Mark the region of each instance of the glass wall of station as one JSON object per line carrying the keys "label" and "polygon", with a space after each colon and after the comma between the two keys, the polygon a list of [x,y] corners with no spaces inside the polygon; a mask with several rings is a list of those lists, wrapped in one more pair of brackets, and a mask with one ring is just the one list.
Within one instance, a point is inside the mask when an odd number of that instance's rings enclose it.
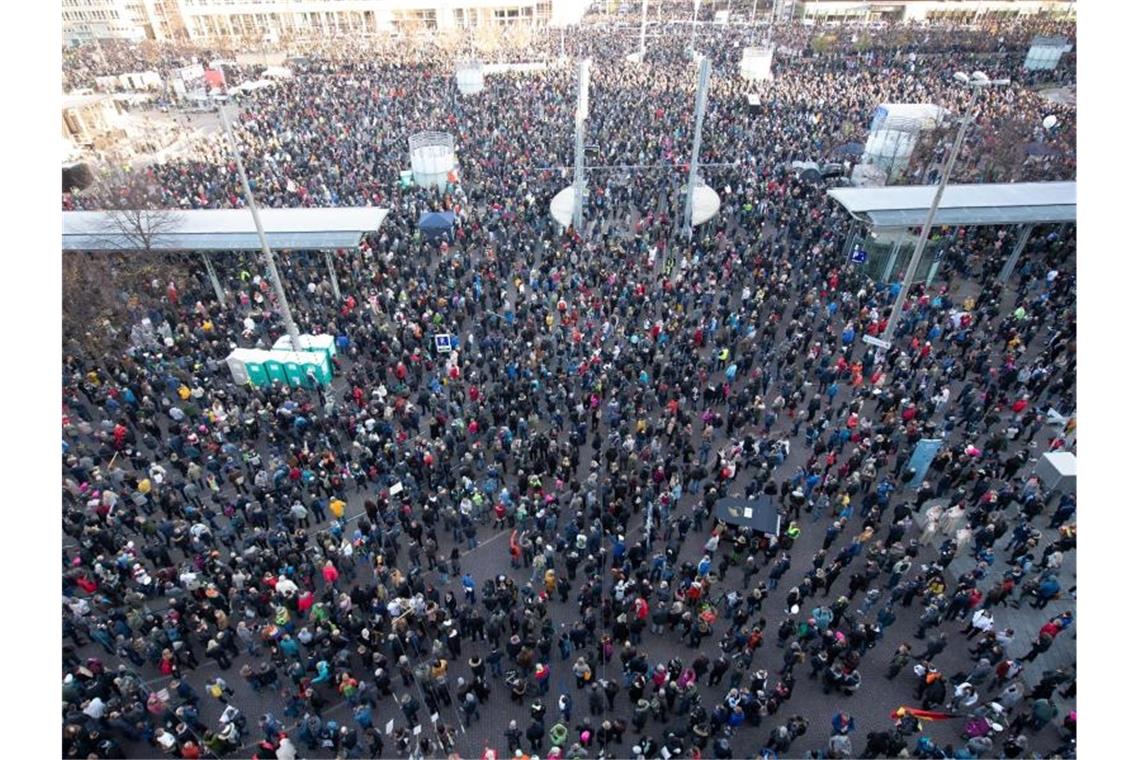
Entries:
{"label": "glass wall of station", "polygon": [[[880,282],[889,282],[899,279],[904,274],[917,242],[920,230],[900,228],[871,230],[859,229],[854,233],[848,250],[859,249],[865,252],[862,263],[855,264],[865,269],[869,276]],[[945,249],[953,239],[955,229],[944,230],[937,229],[932,231],[914,276],[915,281],[934,280]]]}

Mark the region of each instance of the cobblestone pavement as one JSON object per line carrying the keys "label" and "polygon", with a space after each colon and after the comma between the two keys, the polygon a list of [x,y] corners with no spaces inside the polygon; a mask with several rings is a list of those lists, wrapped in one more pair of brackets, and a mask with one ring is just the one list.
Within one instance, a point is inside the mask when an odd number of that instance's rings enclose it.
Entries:
{"label": "cobblestone pavement", "polygon": [[[807,734],[795,741],[788,757],[826,748],[833,713],[842,708],[857,720],[852,744],[858,754],[868,731],[890,728],[890,712],[901,705],[914,705],[915,678],[907,669],[893,681],[885,677],[891,654],[900,643],[917,643],[913,635],[922,608],[919,603],[898,610],[898,619],[861,661],[862,687],[851,697],[824,693],[821,682],[810,680],[808,664],[798,665],[793,698],[774,715],[764,718],[758,728],[744,724],[730,740],[736,757],[756,756],[772,729],[797,713],[809,722]],[[528,707],[533,697],[520,706],[511,703],[505,683],[495,682],[490,702],[480,707],[481,718],[466,729],[455,707],[446,708],[438,718],[456,730],[456,751],[464,758],[477,757],[487,745],[505,753],[504,729],[513,718],[524,731],[529,722]],[[791,553],[793,565],[761,609],[768,622],[766,639],[754,658],[752,669],[768,670],[773,684],[781,667],[783,651],[776,646],[776,628],[783,619],[783,597],[810,566],[810,558],[821,546],[828,521],[804,517],[801,534]],[[462,567],[481,585],[485,578],[508,573],[519,585],[529,582],[530,570],[509,567],[508,532],[480,526],[478,547],[463,554]],[[253,692],[239,675],[240,666],[251,659],[243,653],[223,675],[237,693],[230,701],[248,717],[247,744],[233,757],[250,757],[258,737],[257,720],[263,713],[271,712],[292,728],[297,720],[283,717],[284,702],[277,694]],[[1075,600],[1068,593],[1039,611],[1027,605],[996,609],[997,628],[1012,627],[1016,633],[1012,654],[1025,655],[1039,627],[1052,615],[1075,608]],[[550,693],[545,696],[547,729],[559,720],[557,703],[560,692],[573,698],[572,727],[588,713],[586,692],[576,689],[570,661],[562,661],[554,647]],[[1075,626],[1062,634],[1050,650],[1026,665],[1023,679],[1028,693],[1045,670],[1075,664]],[[674,633],[654,634],[646,630],[641,643],[652,666],[676,656],[688,663],[698,654]],[[957,634],[963,623],[949,622],[930,632],[949,631],[951,645],[934,661],[947,675],[969,672],[973,666],[965,637]],[[1039,732],[1026,731],[1032,749],[1044,753],[1064,743],[1059,721],[1076,704],[1055,694],[1061,716]],[[925,723],[925,734],[940,743],[961,744],[962,719]],[[582,580],[581,574],[566,605],[552,599],[549,608],[557,630],[578,619],[575,597]],[[382,700],[373,713],[374,724],[382,728],[391,720],[398,727],[406,724],[394,697]],[[699,561],[707,533],[690,532],[677,563]],[[487,644],[464,642],[461,657],[452,663],[452,675],[468,676],[467,657],[486,654]],[[807,457],[801,440],[774,475],[777,480],[788,478]],[[325,690],[332,706],[325,711],[325,718],[351,724],[351,712],[331,688]],[[197,688],[220,672],[216,664],[199,653],[202,664],[188,675]],[[702,703],[710,710],[727,692],[728,678],[718,687],[707,687],[707,677],[701,688]],[[203,694],[201,720],[215,727],[223,706]],[[701,648],[712,660],[720,653],[716,645],[727,625],[719,620]],[[1075,585],[1075,556],[1068,552],[1060,574],[1064,590]],[[974,567],[968,547],[953,561],[950,578]],[[112,668],[122,661],[90,644],[78,653],[80,657],[98,656]],[[161,689],[167,681],[146,666],[137,671],[151,689]],[[360,517],[366,493],[349,493],[348,519]],[[862,565],[856,560],[836,582],[828,601],[846,592],[849,571]],[[627,718],[633,713],[625,689],[616,698],[614,713]],[[610,748],[618,757],[629,756],[636,734],[630,725],[623,746]],[[685,725],[685,716],[677,716],[666,726],[651,720],[647,728],[659,738],[666,727]],[[721,589],[741,588],[742,571],[731,568]],[[126,744],[130,757],[155,756],[154,747]],[[600,676],[620,680],[620,664],[616,656]],[[1034,522],[1048,540],[1057,533],[1046,528],[1052,509]],[[752,474],[743,469],[730,493],[742,493]],[[440,530],[441,553],[447,554],[453,545],[448,531]],[[462,600],[462,590],[456,577],[436,587],[450,589]],[[302,757],[332,757],[330,750],[310,751],[299,745]],[[999,551],[997,565],[982,588],[1005,568],[1005,554]],[[1047,440],[1048,428],[1033,443],[1033,452],[1041,451]],[[918,559],[927,562],[937,556],[934,548],[924,547]],[[833,553],[851,538],[851,526],[832,546]],[[689,510],[697,497],[685,493],[679,509]],[[630,537],[644,535],[640,527],[630,524]],[[581,478],[588,474],[589,459],[583,456]],[[392,756],[392,743],[385,742],[385,756]],[[160,609],[165,600],[154,600],[151,608]],[[766,567],[752,581],[768,577]],[[853,599],[852,612],[859,606],[862,596]],[[817,597],[804,607],[812,608],[822,600]],[[393,678],[398,694],[403,691],[398,678]],[[797,618],[806,618],[810,610],[804,609]],[[876,605],[866,618],[873,621]],[[846,387],[838,400],[848,398]]]}

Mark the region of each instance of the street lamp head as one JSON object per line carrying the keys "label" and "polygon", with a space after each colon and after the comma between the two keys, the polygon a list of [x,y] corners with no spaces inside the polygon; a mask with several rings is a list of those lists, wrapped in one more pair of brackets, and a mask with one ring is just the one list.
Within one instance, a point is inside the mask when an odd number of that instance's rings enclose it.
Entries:
{"label": "street lamp head", "polygon": [[978,71],[974,71],[971,75],[971,80],[973,83],[984,84],[989,83],[989,78],[984,72]]}
{"label": "street lamp head", "polygon": [[957,82],[965,84],[970,82],[970,78],[965,72],[958,71],[953,74],[954,78]]}
{"label": "street lamp head", "polygon": [[1048,115],[1043,119],[1042,124],[1045,129],[1051,129],[1056,126],[1058,122],[1058,118],[1054,115]]}

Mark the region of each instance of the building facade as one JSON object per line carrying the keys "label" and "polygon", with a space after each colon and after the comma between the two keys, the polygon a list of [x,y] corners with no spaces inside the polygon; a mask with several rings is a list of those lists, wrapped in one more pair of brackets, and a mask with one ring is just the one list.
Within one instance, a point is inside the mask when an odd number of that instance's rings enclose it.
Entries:
{"label": "building facade", "polygon": [[116,39],[138,42],[145,40],[166,41],[185,39],[186,35],[178,5],[178,0],[61,0],[63,38],[68,43],[85,42],[97,39]]}
{"label": "building facade", "polygon": [[253,40],[323,36],[334,34],[371,34],[516,24],[537,25],[576,23],[585,13],[589,0],[61,0],[64,41],[72,43],[103,39],[174,41]]}
{"label": "building facade", "polygon": [[299,38],[337,34],[374,34],[478,27],[510,24],[543,25],[553,23],[574,23],[584,14],[587,3],[583,0],[177,0],[183,22],[191,40],[230,39]]}
{"label": "building facade", "polygon": [[118,112],[110,95],[101,94],[77,96],[65,96],[62,105],[62,135],[75,146],[93,146],[97,140],[118,127]]}
{"label": "building facade", "polygon": [[952,21],[967,22],[976,17],[1014,17],[1044,13],[1064,18],[1076,16],[1076,4],[1074,0],[796,0],[796,16],[808,20],[823,22],[834,21]]}

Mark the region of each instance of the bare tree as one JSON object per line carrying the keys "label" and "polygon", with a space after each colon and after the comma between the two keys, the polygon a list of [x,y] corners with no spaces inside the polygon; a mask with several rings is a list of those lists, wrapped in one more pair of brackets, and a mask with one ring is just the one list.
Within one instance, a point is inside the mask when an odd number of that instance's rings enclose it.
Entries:
{"label": "bare tree", "polygon": [[120,351],[126,347],[132,325],[138,321],[140,299],[151,301],[161,298],[168,285],[179,280],[186,269],[176,260],[179,256],[161,251],[163,237],[177,227],[176,215],[169,209],[152,208],[154,196],[138,182],[122,176],[106,177],[89,193],[104,210],[105,219],[93,235],[99,239],[99,252],[64,252],[62,258],[62,322],[65,345],[78,346],[93,355]]}
{"label": "bare tree", "polygon": [[151,252],[161,247],[164,237],[177,228],[177,217],[173,210],[158,207],[155,201],[157,193],[145,185],[139,176],[118,174],[105,177],[90,193],[95,198],[95,204],[103,209],[106,217],[96,233],[102,238],[104,250]]}
{"label": "bare tree", "polygon": [[482,53],[489,54],[493,53],[499,49],[503,34],[502,30],[497,24],[491,23],[484,23],[476,28],[474,34],[474,43],[477,50]]}
{"label": "bare tree", "polygon": [[107,210],[102,233],[107,235],[110,245],[116,250],[150,253],[158,248],[164,237],[176,228],[177,222],[173,212],[167,209],[120,208]]}
{"label": "bare tree", "polygon": [[62,329],[64,345],[79,349],[94,357],[116,354],[127,348],[131,330],[144,313],[140,304],[158,302],[170,284],[174,282],[176,291],[185,268],[170,254],[83,252],[63,252],[62,258]]}
{"label": "bare tree", "polygon": [[516,49],[525,49],[530,45],[533,35],[533,31],[532,26],[519,22],[512,25],[506,32],[504,36],[508,45]]}

